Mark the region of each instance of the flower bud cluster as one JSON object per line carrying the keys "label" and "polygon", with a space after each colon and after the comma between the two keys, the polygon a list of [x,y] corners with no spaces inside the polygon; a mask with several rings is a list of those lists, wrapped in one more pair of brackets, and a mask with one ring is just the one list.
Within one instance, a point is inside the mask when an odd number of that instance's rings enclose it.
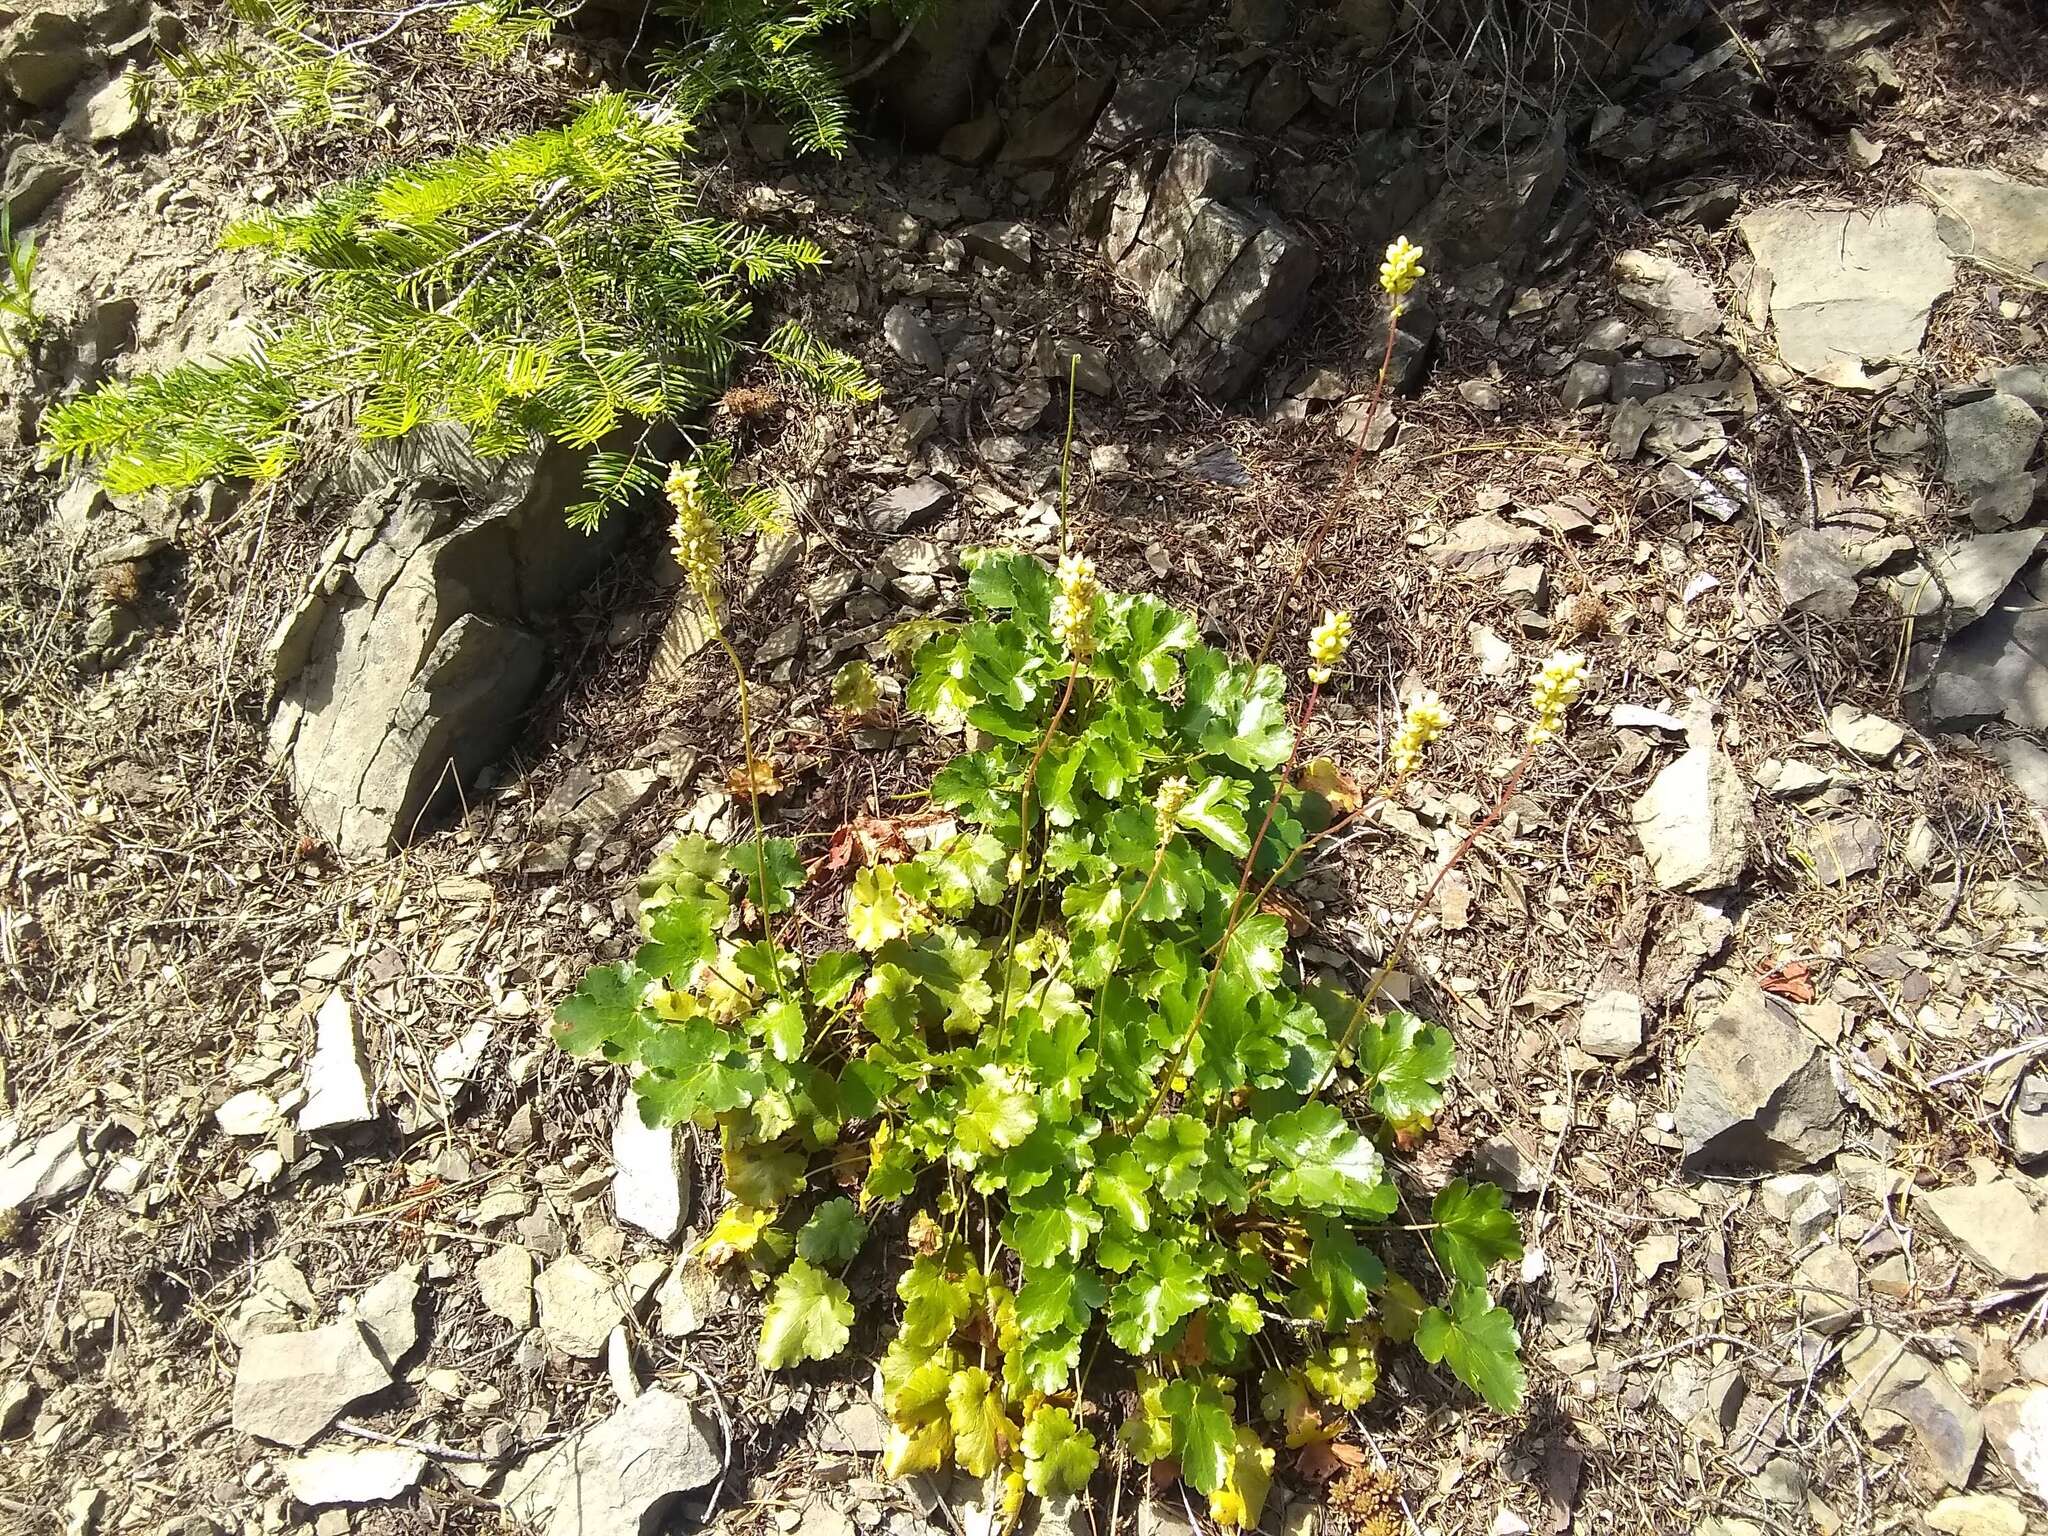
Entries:
{"label": "flower bud cluster", "polygon": [[664,488],[666,496],[675,513],[674,533],[675,557],[693,589],[715,613],[719,605],[718,576],[721,554],[718,532],[708,513],[701,489],[701,470],[672,463]]}
{"label": "flower bud cluster", "polygon": [[1583,656],[1570,653],[1557,653],[1544,663],[1532,684],[1530,698],[1535,718],[1528,728],[1526,738],[1531,746],[1541,745],[1555,739],[1564,729],[1565,717],[1583,689],[1585,662]]}
{"label": "flower bud cluster", "polygon": [[1312,663],[1308,675],[1312,683],[1320,685],[1328,682],[1336,665],[1340,663],[1348,650],[1352,629],[1352,617],[1348,611],[1326,610],[1322,622],[1311,632],[1309,646]]}
{"label": "flower bud cluster", "polygon": [[1051,607],[1050,625],[1053,636],[1075,662],[1085,662],[1092,655],[1095,643],[1094,624],[1096,607],[1100,592],[1094,563],[1085,556],[1071,553],[1060,560],[1055,575],[1058,590]]}
{"label": "flower bud cluster", "polygon": [[1162,780],[1155,795],[1155,808],[1159,825],[1159,836],[1162,846],[1171,836],[1175,818],[1191,796],[1191,786],[1186,776],[1174,775]]}
{"label": "flower bud cluster", "polygon": [[1398,775],[1406,775],[1416,770],[1425,748],[1449,727],[1450,716],[1438,694],[1425,688],[1417,692],[1408,703],[1400,725],[1388,749],[1390,767]]}
{"label": "flower bud cluster", "polygon": [[1379,281],[1383,291],[1396,300],[1403,300],[1426,273],[1422,264],[1423,250],[1409,242],[1404,235],[1388,246],[1379,271]]}

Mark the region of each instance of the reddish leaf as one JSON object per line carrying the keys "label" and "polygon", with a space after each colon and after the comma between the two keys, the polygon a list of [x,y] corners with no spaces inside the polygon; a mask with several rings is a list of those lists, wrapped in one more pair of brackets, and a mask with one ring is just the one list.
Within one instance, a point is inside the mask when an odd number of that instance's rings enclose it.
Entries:
{"label": "reddish leaf", "polygon": [[1296,1465],[1302,1475],[1314,1482],[1327,1482],[1347,1467],[1363,1465],[1367,1457],[1361,1448],[1342,1441],[1313,1443],[1303,1447],[1297,1452]]}
{"label": "reddish leaf", "polygon": [[1795,1003],[1808,1003],[1814,1001],[1816,992],[1811,980],[1809,968],[1804,962],[1794,961],[1774,969],[1760,980],[1761,989]]}

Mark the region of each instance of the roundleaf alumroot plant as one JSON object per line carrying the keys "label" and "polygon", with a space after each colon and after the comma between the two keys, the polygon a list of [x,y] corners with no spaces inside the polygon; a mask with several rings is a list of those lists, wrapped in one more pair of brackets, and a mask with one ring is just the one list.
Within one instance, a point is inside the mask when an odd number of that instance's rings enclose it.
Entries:
{"label": "roundleaf alumroot plant", "polygon": [[[1454,1180],[1430,1199],[1399,1189],[1388,1152],[1438,1114],[1454,1060],[1447,1032],[1374,1002],[1384,971],[1355,996],[1306,974],[1267,895],[1356,801],[1355,786],[1323,760],[1296,768],[1296,738],[1349,644],[1349,617],[1328,614],[1313,639],[1311,685],[1295,718],[1279,667],[1239,662],[1201,642],[1191,618],[1153,597],[1103,591],[1086,559],[972,552],[967,622],[921,625],[903,701],[911,713],[984,744],[953,757],[932,780],[930,811],[848,844],[871,852],[828,877],[844,880],[844,945],[806,954],[819,925],[790,920],[808,875],[792,841],[759,833],[731,848],[689,836],[663,853],[639,884],[640,947],[630,960],[593,969],[557,1013],[561,1045],[631,1067],[644,1114],[717,1132],[729,1202],[701,1247],[708,1261],[743,1266],[769,1291],[757,1358],[767,1371],[834,1356],[849,1343],[854,1307],[842,1275],[878,1223],[904,1235],[895,1330],[880,1361],[891,1474],[957,1469],[999,1479],[1007,1509],[1086,1486],[1113,1432],[1140,1463],[1173,1465],[1225,1526],[1257,1524],[1279,1446],[1312,1454],[1375,1394],[1383,1348],[1411,1344],[1505,1412],[1523,1395],[1515,1325],[1488,1290],[1493,1267],[1522,1251],[1498,1189]],[[1446,718],[1430,694],[1410,703],[1381,790],[1413,768]],[[1542,740],[1558,733],[1580,683],[1576,658],[1559,658],[1535,689]]]}

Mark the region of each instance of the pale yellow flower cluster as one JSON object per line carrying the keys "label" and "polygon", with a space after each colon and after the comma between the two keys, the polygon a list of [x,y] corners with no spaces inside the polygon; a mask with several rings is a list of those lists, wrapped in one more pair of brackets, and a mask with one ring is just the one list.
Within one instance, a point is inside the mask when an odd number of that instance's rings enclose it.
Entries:
{"label": "pale yellow flower cluster", "polygon": [[1583,656],[1571,653],[1558,653],[1549,658],[1539,671],[1531,686],[1530,700],[1535,718],[1528,728],[1526,738],[1529,745],[1536,746],[1549,742],[1563,732],[1566,715],[1583,689],[1585,662]]}
{"label": "pale yellow flower cluster", "polygon": [[1426,273],[1422,265],[1423,249],[1409,242],[1404,235],[1388,246],[1379,271],[1380,286],[1391,297],[1398,301],[1404,299]]}
{"label": "pale yellow flower cluster", "polygon": [[1427,746],[1447,729],[1452,720],[1439,695],[1425,688],[1417,692],[1409,701],[1398,729],[1389,747],[1389,763],[1396,775],[1407,775],[1416,769]]}
{"label": "pale yellow flower cluster", "polygon": [[1328,682],[1334,668],[1343,658],[1348,650],[1352,628],[1352,617],[1348,611],[1326,610],[1322,621],[1312,632],[1309,639],[1309,649],[1313,664],[1308,673],[1311,682],[1318,685]]}
{"label": "pale yellow flower cluster", "polygon": [[1160,840],[1162,845],[1171,834],[1174,819],[1191,796],[1191,786],[1186,776],[1174,775],[1162,780],[1155,794],[1155,808],[1159,824]]}
{"label": "pale yellow flower cluster", "polygon": [[1100,592],[1094,563],[1085,556],[1071,553],[1060,560],[1055,575],[1058,592],[1051,605],[1050,626],[1054,637],[1076,662],[1085,662],[1092,654],[1095,642],[1094,623],[1096,602]]}
{"label": "pale yellow flower cluster", "polygon": [[701,492],[701,470],[675,463],[671,467],[663,490],[675,513],[675,557],[694,590],[714,612],[719,605],[718,573],[721,555],[719,536],[707,510]]}

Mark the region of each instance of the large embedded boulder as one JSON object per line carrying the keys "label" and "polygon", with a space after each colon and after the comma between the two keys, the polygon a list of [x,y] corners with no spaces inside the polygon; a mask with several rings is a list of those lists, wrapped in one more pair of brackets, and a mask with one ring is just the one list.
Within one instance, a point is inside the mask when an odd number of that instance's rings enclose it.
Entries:
{"label": "large embedded boulder", "polygon": [[273,746],[306,819],[340,854],[373,856],[408,841],[504,750],[545,672],[547,647],[529,625],[587,582],[616,540],[568,528],[563,511],[576,497],[581,462],[573,454],[543,453],[492,469],[470,462],[451,475],[399,474],[369,488],[325,553],[308,594],[272,638]]}

